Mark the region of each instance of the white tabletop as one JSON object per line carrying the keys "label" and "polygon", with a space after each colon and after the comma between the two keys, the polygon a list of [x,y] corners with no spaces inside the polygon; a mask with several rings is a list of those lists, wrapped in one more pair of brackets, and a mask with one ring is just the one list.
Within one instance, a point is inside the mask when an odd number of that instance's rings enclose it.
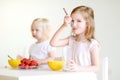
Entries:
{"label": "white tabletop", "polygon": [[57,71],[53,71],[45,69],[36,69],[26,70],[22,70],[7,68],[0,68],[0,80],[65,80],[63,79],[70,80],[97,80],[96,74],[92,72],[71,72]]}

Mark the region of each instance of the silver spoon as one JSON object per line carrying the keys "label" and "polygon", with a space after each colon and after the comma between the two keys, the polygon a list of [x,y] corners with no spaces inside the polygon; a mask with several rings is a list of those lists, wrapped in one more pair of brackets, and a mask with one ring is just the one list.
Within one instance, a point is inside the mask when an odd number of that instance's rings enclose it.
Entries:
{"label": "silver spoon", "polygon": [[9,58],[13,60],[13,59],[9,54],[8,56]]}
{"label": "silver spoon", "polygon": [[66,15],[68,15],[67,11],[66,11],[64,7],[63,9]]}

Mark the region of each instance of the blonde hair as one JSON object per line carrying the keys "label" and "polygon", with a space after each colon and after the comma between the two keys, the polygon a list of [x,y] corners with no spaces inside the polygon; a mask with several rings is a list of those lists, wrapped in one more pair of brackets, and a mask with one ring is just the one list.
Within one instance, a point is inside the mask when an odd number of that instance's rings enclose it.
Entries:
{"label": "blonde hair", "polygon": [[85,6],[79,6],[75,8],[74,8],[71,13],[71,15],[76,12],[80,12],[81,13],[83,17],[86,21],[87,28],[85,34],[86,39],[90,41],[92,37],[94,39],[95,26],[94,19],[94,12],[92,8]]}
{"label": "blonde hair", "polygon": [[50,21],[48,19],[44,18],[38,18],[34,19],[31,25],[31,27],[35,24],[39,24],[39,26],[42,30],[44,35],[49,39],[51,35],[50,33],[51,31]]}

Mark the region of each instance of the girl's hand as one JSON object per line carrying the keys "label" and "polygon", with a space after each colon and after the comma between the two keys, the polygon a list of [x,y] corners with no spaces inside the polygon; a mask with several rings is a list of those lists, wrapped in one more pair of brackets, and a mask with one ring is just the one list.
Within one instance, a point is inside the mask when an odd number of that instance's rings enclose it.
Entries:
{"label": "girl's hand", "polygon": [[16,58],[19,59],[23,59],[24,57],[22,55],[18,54]]}
{"label": "girl's hand", "polygon": [[29,59],[33,60],[32,59],[36,61],[37,61],[37,62],[40,66],[41,63],[39,59],[33,56]]}
{"label": "girl's hand", "polygon": [[74,72],[79,71],[79,67],[81,67],[73,61],[75,60],[70,60],[70,61],[67,65],[67,71]]}
{"label": "girl's hand", "polygon": [[69,15],[65,15],[64,20],[64,24],[68,25],[69,24],[70,24],[72,19]]}

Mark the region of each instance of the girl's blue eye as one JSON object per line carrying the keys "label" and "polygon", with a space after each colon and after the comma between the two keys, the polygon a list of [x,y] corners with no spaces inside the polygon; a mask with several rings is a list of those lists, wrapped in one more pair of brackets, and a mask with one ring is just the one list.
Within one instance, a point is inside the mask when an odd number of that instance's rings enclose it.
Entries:
{"label": "girl's blue eye", "polygon": [[[81,22],[81,20],[77,20],[77,22]],[[71,22],[75,22],[73,19]]]}
{"label": "girl's blue eye", "polygon": [[81,20],[77,20],[77,22],[81,22]]}
{"label": "girl's blue eye", "polygon": [[71,22],[74,22],[74,20],[71,20]]}
{"label": "girl's blue eye", "polygon": [[39,31],[37,28],[36,31]]}
{"label": "girl's blue eye", "polygon": [[32,28],[31,31],[34,31]]}

